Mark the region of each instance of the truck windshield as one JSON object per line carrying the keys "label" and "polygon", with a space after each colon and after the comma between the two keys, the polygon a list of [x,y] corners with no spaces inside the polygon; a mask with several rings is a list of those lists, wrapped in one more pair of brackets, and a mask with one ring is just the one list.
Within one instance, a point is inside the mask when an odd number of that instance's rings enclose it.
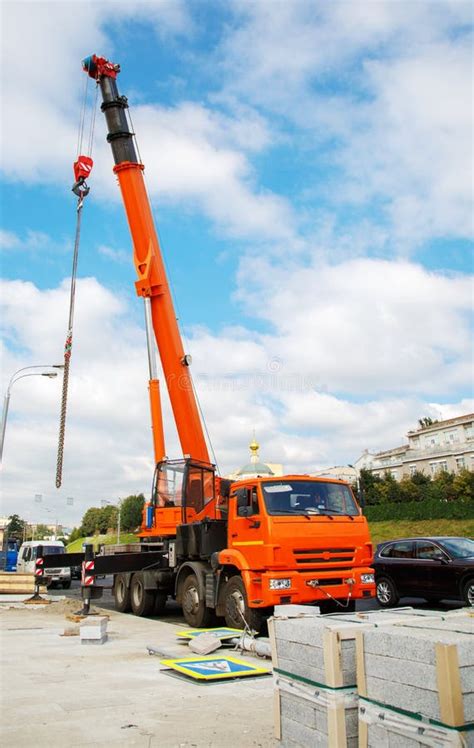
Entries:
{"label": "truck windshield", "polygon": [[302,515],[311,516],[315,515],[332,516],[340,515],[353,516],[359,516],[359,511],[349,488],[344,484],[314,481],[293,480],[282,482],[270,481],[262,483],[263,494],[267,510],[270,515]]}

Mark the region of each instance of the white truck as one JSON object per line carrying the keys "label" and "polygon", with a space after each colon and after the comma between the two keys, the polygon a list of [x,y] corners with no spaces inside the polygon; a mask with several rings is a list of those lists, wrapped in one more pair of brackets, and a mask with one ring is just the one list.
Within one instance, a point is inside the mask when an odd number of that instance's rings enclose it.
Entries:
{"label": "white truck", "polygon": [[65,567],[57,565],[50,568],[47,564],[47,555],[65,554],[66,552],[64,545],[61,541],[55,541],[39,540],[37,541],[27,541],[23,543],[18,554],[17,567],[17,573],[35,573],[35,566],[37,555],[37,547],[42,546],[42,554],[45,559],[45,576],[49,577],[48,587],[60,585],[65,589],[71,588],[71,570],[69,566]]}

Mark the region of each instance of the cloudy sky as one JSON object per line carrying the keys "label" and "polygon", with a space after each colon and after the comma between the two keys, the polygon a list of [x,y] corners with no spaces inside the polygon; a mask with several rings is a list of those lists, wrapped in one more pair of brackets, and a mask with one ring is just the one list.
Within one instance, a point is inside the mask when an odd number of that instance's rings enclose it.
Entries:
{"label": "cloudy sky", "polygon": [[[2,211],[0,228],[3,393],[13,372],[23,366],[61,362],[66,329],[76,202],[70,191],[85,80],[80,60],[93,52],[120,63],[119,88],[128,98],[187,352],[193,355],[193,373],[219,469],[225,474],[245,462],[254,428],[261,445],[261,457],[296,472],[355,461],[364,449],[378,450],[398,445],[421,416],[450,417],[471,411],[472,341],[472,5],[464,1],[326,0],[171,0],[143,2],[2,2],[2,12]],[[3,463],[3,513],[17,512],[29,519],[76,522],[88,506],[150,489],[153,465],[147,394],[147,362],[142,303],[135,295],[131,242],[115,180],[103,116],[99,110],[95,129],[93,178],[83,217],[63,483],[59,491],[54,487],[61,381],[34,377],[21,380],[13,387]],[[165,404],[168,455],[181,456],[169,407]]]}

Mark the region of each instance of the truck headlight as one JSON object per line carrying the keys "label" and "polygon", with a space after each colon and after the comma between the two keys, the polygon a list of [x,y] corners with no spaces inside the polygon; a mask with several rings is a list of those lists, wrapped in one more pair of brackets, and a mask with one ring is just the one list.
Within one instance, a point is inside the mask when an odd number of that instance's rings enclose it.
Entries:
{"label": "truck headlight", "polygon": [[274,590],[289,589],[291,586],[291,579],[287,578],[271,578],[269,581],[269,589]]}
{"label": "truck headlight", "polygon": [[361,583],[364,584],[373,584],[375,583],[374,574],[362,574],[361,577]]}

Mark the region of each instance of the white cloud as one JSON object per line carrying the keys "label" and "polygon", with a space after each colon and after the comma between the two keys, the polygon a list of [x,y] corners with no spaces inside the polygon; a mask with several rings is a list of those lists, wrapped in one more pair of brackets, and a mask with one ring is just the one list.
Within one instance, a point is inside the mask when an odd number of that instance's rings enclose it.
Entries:
{"label": "white cloud", "polygon": [[[243,361],[252,367],[249,372],[271,374],[271,361],[277,357],[280,376],[290,378],[297,376],[306,377],[306,388],[311,383],[332,393],[368,394],[373,393],[428,393],[451,392],[470,386],[472,343],[469,325],[472,295],[472,279],[465,276],[450,276],[427,271],[421,266],[405,261],[358,259],[331,265],[319,261],[303,266],[295,264],[278,265],[247,258],[242,263],[237,296],[249,315],[261,318],[270,328],[269,332],[236,336],[232,330],[221,334],[219,344],[227,354],[214,364],[217,376],[231,376],[234,371],[243,372]],[[211,356],[215,342],[210,334],[197,330],[194,338],[206,352],[205,361]],[[206,372],[199,367],[199,375]]]}
{"label": "white cloud", "polygon": [[319,191],[341,214],[346,203],[378,209],[388,227],[392,248],[403,255],[432,237],[472,237],[473,162],[472,119],[472,10],[468,2],[377,2],[360,0],[330,3],[234,2],[239,28],[231,27],[220,48],[220,59],[227,76],[222,96],[238,96],[270,114],[276,111],[281,128],[281,118],[298,129],[291,137],[299,137],[318,175],[321,163],[339,168],[337,176],[324,174]]}
{"label": "white cloud", "polygon": [[99,245],[97,249],[99,254],[120,264],[125,264],[130,265],[130,251],[126,251],[122,249],[115,249],[107,245]]}
{"label": "white cloud", "polygon": [[256,176],[245,153],[245,149],[252,151],[264,147],[270,139],[260,120],[242,115],[242,119],[232,118],[211,111],[200,105],[185,103],[173,109],[148,106],[136,107],[133,115],[139,137],[140,149],[147,167],[146,172],[147,184],[151,193],[161,198],[176,200],[184,199],[196,204],[220,226],[233,236],[257,236],[268,238],[288,239],[293,236],[295,220],[288,202],[276,195],[258,188]]}
{"label": "white cloud", "polygon": [[[2,168],[6,179],[38,184],[72,182],[72,164],[76,155],[77,130],[85,77],[80,68],[80,61],[84,57],[83,36],[77,30],[87,28],[89,48],[113,59],[116,53],[113,32],[116,26],[131,20],[155,23],[159,34],[191,32],[193,27],[184,3],[73,3],[8,3],[4,10],[4,70],[15,57],[15,77],[5,76],[2,94],[4,104],[2,116],[4,148],[2,154]],[[172,109],[151,105],[133,107],[133,117],[147,171],[148,186],[152,196],[186,204],[205,213],[222,229],[234,236],[258,236],[285,239],[291,237],[294,218],[287,202],[269,191],[260,189],[247,155],[268,147],[271,138],[263,119],[243,105],[235,107],[235,116],[226,116],[203,105],[184,102]],[[90,182],[97,200],[120,199],[113,175],[110,148],[105,142],[105,124],[99,111],[97,118],[94,156],[95,166]],[[56,61],[53,75],[44,60],[45,44],[48,48],[48,58]],[[28,47],[28,53],[18,60],[17,49]],[[85,143],[88,137],[88,122],[86,117]]]}
{"label": "white cloud", "polygon": [[13,232],[5,230],[0,229],[0,249],[14,249],[20,246],[21,242],[18,236]]}
{"label": "white cloud", "polygon": [[[259,286],[260,314],[275,327],[273,334],[256,334],[245,328],[230,328],[215,336],[199,327],[193,331],[190,342],[198,391],[220,467],[226,473],[245,461],[248,438],[256,427],[265,460],[283,462],[288,470],[312,470],[328,464],[353,461],[364,448],[379,449],[400,443],[407,430],[425,413],[448,418],[473,407],[467,400],[459,401],[455,394],[469,376],[470,346],[464,316],[469,294],[466,279],[430,274],[413,264],[360,260],[331,267],[286,271],[284,287],[279,274],[268,276]],[[57,507],[66,496],[75,496],[77,514],[96,501],[147,489],[153,471],[146,385],[147,369],[144,331],[135,325],[129,305],[92,278],[78,282],[66,443],[64,486],[58,494],[53,490],[61,383],[34,377],[14,386],[5,450],[4,483],[8,512],[30,506],[33,494],[42,493]],[[23,365],[61,363],[70,283],[42,292],[29,282],[9,281],[2,286],[4,388],[11,373]],[[169,455],[180,455],[166,396],[165,414]],[[366,393],[356,402],[340,391]],[[424,401],[424,392],[434,393],[430,401]]]}

